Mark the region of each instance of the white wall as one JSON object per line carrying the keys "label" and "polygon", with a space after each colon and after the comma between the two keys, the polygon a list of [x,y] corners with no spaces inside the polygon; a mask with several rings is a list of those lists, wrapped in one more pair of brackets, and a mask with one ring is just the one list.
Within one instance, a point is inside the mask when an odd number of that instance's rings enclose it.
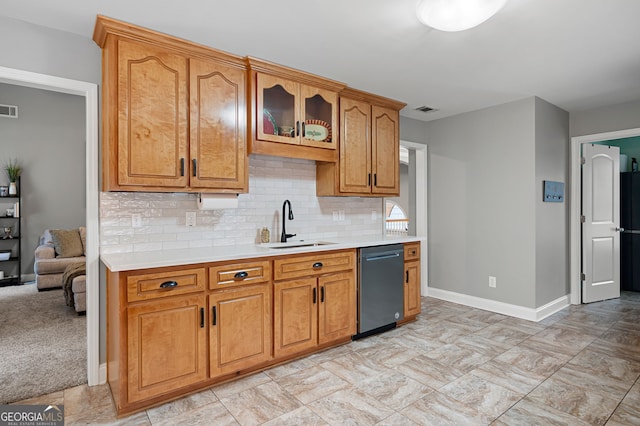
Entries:
{"label": "white wall", "polygon": [[586,135],[636,128],[640,128],[640,101],[635,101],[587,110],[570,114],[570,134],[572,137]]}
{"label": "white wall", "polygon": [[[535,98],[535,137],[536,141],[535,156],[536,214],[535,228],[536,232],[536,293],[535,306],[539,307],[570,293],[569,266],[569,196],[570,192],[569,177],[569,113],[541,99]],[[543,202],[543,180],[565,182],[565,201],[561,203]]]}
{"label": "white wall", "polygon": [[[280,241],[282,206],[285,199],[290,199],[295,218],[286,222],[287,233],[298,234],[295,238],[329,240],[341,237],[354,237],[372,235],[381,235],[383,222],[383,200],[378,198],[338,197],[316,197],[315,161],[291,159],[258,155],[251,155],[250,160],[250,171],[249,194],[240,194],[238,209],[201,211],[197,210],[196,195],[183,193],[145,193],[101,192],[101,253],[128,252],[215,246],[255,244],[258,240],[259,230],[265,226],[270,228],[272,241]],[[185,215],[188,210],[197,212],[197,227],[185,227]],[[143,228],[132,228],[130,216],[137,212],[143,216]],[[333,221],[333,211],[343,211],[346,217],[344,221]],[[376,211],[376,219],[372,219],[372,211]]]}

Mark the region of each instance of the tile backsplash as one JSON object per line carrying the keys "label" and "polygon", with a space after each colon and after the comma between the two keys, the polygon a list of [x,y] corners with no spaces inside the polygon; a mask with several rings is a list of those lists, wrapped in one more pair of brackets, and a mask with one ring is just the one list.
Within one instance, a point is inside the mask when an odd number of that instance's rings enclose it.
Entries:
{"label": "tile backsplash", "polygon": [[[197,194],[177,193],[106,192],[100,193],[100,244],[102,253],[116,253],[217,246],[253,244],[259,241],[260,229],[266,226],[270,231],[272,242],[279,241],[282,223],[282,206],[285,199],[290,199],[295,218],[291,221],[287,219],[286,231],[298,235],[293,239],[326,239],[345,237],[381,235],[383,227],[383,200],[379,198],[339,197],[317,197],[315,179],[316,166],[314,161],[255,155],[251,155],[249,162],[249,194],[239,194],[238,209],[197,210]],[[196,212],[196,227],[186,227],[186,212]],[[134,214],[141,215],[141,226],[133,228],[131,219]]]}

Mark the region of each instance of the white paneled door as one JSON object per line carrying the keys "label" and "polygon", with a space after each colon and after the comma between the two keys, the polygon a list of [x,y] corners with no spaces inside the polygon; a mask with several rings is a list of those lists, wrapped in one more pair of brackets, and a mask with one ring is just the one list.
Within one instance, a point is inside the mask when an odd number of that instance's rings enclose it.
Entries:
{"label": "white paneled door", "polygon": [[620,297],[620,251],[619,178],[619,148],[602,145],[582,144],[584,163],[582,170],[582,214],[584,218],[582,226],[582,270],[584,275],[582,282],[582,302],[587,303]]}

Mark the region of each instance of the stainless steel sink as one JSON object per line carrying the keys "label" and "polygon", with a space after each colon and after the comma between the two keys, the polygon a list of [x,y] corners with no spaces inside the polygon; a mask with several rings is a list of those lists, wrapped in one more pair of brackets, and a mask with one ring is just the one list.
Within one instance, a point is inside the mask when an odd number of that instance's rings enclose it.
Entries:
{"label": "stainless steel sink", "polygon": [[322,241],[316,242],[312,242],[298,241],[300,242],[282,243],[275,243],[267,247],[270,249],[285,249],[294,248],[309,247],[320,246],[336,244],[332,242],[326,242]]}

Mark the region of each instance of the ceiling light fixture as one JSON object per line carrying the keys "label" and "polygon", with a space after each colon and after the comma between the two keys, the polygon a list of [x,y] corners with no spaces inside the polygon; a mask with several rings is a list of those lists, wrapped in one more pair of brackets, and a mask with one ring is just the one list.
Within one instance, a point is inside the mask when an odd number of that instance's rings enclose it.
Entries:
{"label": "ceiling light fixture", "polygon": [[419,20],[426,25],[439,30],[448,32],[461,31],[474,27],[482,23],[498,12],[505,4],[508,0],[419,0],[417,4],[416,11]]}

